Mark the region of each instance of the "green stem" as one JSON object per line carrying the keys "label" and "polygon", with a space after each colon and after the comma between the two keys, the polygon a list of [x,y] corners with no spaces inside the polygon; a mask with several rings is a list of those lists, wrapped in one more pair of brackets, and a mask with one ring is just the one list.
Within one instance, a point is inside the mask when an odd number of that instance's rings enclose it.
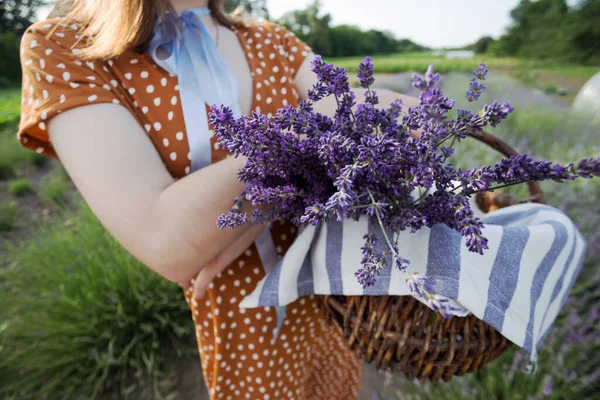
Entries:
{"label": "green stem", "polygon": [[[394,255],[396,257],[398,256],[397,255],[391,243],[387,234],[387,232],[383,225],[382,221],[377,208],[375,208],[375,211],[378,222],[382,230],[385,239],[390,249]],[[371,199],[373,205],[376,204],[375,200],[372,194],[368,188],[367,191]]]}

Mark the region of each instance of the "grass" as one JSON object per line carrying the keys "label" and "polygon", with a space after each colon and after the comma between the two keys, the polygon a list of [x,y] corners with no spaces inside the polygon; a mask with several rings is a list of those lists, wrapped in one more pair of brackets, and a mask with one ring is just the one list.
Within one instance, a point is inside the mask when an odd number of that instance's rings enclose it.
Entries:
{"label": "grass", "polygon": [[9,88],[7,89],[0,89],[0,126],[1,128],[4,124],[11,123],[19,118],[20,114],[20,88]]}
{"label": "grass", "polygon": [[[441,73],[454,72],[472,72],[477,65],[483,61],[491,71],[502,71],[514,77],[526,85],[542,89],[550,83],[559,90],[552,93],[570,103],[574,100],[578,90],[586,81],[599,71],[598,66],[590,66],[563,64],[557,64],[551,61],[540,61],[507,57],[496,57],[484,54],[476,56],[472,59],[463,59],[457,60],[447,59],[442,56],[434,56],[429,52],[419,52],[415,53],[403,53],[388,55],[373,56],[373,62],[377,73],[390,73],[413,72],[424,73],[429,64],[433,64],[436,71]],[[358,65],[364,57],[348,57],[346,58],[328,58],[327,62],[332,62],[339,66],[346,68],[350,72],[355,74],[358,70]]]}
{"label": "grass", "polygon": [[8,231],[13,228],[17,215],[17,205],[10,203],[12,204],[0,204],[0,231]]}
{"label": "grass", "polygon": [[100,393],[110,392],[131,398],[165,398],[174,389],[173,358],[196,353],[193,324],[181,288],[150,271],[131,256],[108,234],[90,210],[81,203],[75,210],[65,210],[52,224],[48,224],[21,246],[12,245],[6,250],[13,261],[10,267],[0,271],[0,321],[0,397],[8,399],[38,398],[53,399],[96,398]]}
{"label": "grass", "polygon": [[40,196],[48,203],[60,207],[66,205],[68,201],[68,191],[70,187],[70,182],[60,174],[53,177],[49,180],[41,184],[40,191]]}
{"label": "grass", "polygon": [[9,182],[8,189],[9,193],[13,195],[18,197],[33,191],[33,187],[32,186],[31,181],[24,179],[20,179]]}
{"label": "grass", "polygon": [[[46,156],[42,155],[23,147],[16,138],[18,121],[14,119],[0,125],[0,179],[9,179],[14,178],[17,174],[18,165],[22,163],[40,167],[46,164],[50,159]],[[2,104],[0,98],[0,108]]]}

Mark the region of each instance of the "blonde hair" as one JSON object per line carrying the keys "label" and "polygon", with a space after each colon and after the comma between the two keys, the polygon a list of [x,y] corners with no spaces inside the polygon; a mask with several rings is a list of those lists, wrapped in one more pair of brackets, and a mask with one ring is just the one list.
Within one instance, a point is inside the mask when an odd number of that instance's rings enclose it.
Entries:
{"label": "blonde hair", "polygon": [[[82,25],[80,35],[87,41],[86,47],[81,50],[79,57],[83,59],[109,59],[131,50],[144,51],[153,35],[157,16],[164,13],[172,8],[169,0],[59,0],[50,17],[56,17],[70,21],[75,21]],[[230,28],[238,27],[241,23],[239,16],[240,10],[236,10],[232,15],[224,12],[224,0],[209,0],[208,6],[212,14],[219,23]]]}

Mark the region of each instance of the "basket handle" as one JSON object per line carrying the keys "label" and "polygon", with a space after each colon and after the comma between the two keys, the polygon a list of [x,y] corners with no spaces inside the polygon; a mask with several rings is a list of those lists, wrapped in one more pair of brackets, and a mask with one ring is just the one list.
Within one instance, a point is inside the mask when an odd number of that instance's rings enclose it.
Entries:
{"label": "basket handle", "polygon": [[[518,200],[511,196],[504,193],[496,192],[493,195],[493,202],[497,208],[502,208],[507,206],[530,202],[545,204],[543,193],[539,182],[536,181],[532,182],[528,182],[527,184],[530,196],[522,200]],[[496,150],[507,157],[511,157],[520,154],[505,142],[492,134],[484,131],[478,131],[473,137]],[[491,194],[490,192],[486,192],[486,194]]]}

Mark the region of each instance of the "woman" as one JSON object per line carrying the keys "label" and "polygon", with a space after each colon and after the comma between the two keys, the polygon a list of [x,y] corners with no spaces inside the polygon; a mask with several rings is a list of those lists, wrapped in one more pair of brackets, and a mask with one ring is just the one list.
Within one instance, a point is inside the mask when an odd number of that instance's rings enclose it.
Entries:
{"label": "woman", "polygon": [[[206,104],[195,101],[197,93],[222,78],[200,75],[190,80],[200,66],[191,62],[191,71],[184,71],[179,63],[167,64],[175,49],[160,41],[168,36],[157,22],[179,17],[177,29],[187,29],[186,42],[170,42],[194,52],[197,39],[217,50],[222,71],[232,73],[231,92],[242,114],[257,109],[270,114],[287,104],[296,105],[316,79],[310,70],[311,50],[285,28],[269,22],[239,21],[223,12],[223,0],[78,0],[61,4],[67,16],[36,23],[27,30],[22,40],[23,92],[22,115],[18,136],[23,146],[61,161],[85,200],[106,228],[130,253],[155,272],[182,286],[195,324],[204,377],[212,399],[357,399],[362,364],[347,348],[338,332],[326,324],[313,298],[301,298],[289,306],[277,340],[271,341],[277,314],[273,308],[241,309],[237,306],[265,274],[264,242],[271,244],[271,261],[282,255],[294,240],[295,228],[282,222],[268,228],[257,226],[223,230],[216,227],[216,218],[228,210],[243,186],[235,176],[245,160],[230,158],[217,144],[214,135],[207,139],[208,162],[201,164],[194,142],[209,128],[188,122],[198,117],[205,121]],[[326,100],[317,105],[320,112],[331,113],[335,103]],[[388,103],[399,96],[381,91],[381,103]]]}

